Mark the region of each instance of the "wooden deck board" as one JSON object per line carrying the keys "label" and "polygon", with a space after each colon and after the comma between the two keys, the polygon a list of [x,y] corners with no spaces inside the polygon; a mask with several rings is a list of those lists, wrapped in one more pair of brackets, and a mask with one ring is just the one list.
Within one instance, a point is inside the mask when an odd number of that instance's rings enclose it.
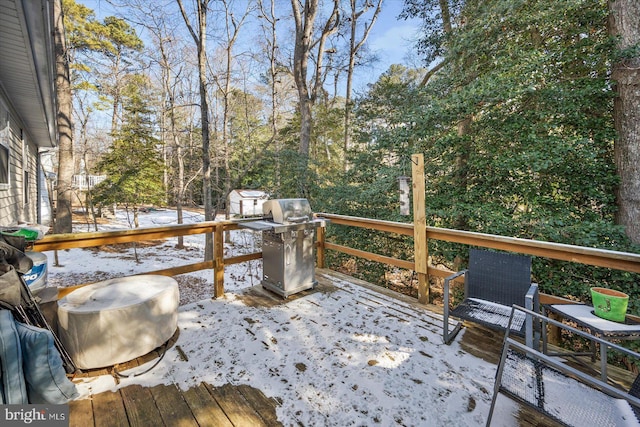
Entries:
{"label": "wooden deck board", "polygon": [[174,384],[170,385],[160,385],[150,388],[151,393],[156,402],[158,408],[165,426],[186,427],[199,427],[189,407],[182,396],[181,392]]}
{"label": "wooden deck board", "polygon": [[208,426],[233,427],[233,425],[217,402],[209,392],[206,386],[202,383],[197,386],[191,388],[183,393],[183,397],[189,406],[196,420],[200,426]]}
{"label": "wooden deck board", "polygon": [[239,391],[238,389],[230,384],[227,384],[220,387],[212,387],[207,384],[208,390],[223,410],[234,426],[239,427],[268,427],[267,423],[260,417],[255,409],[251,407],[249,403]]}
{"label": "wooden deck board", "polygon": [[277,419],[277,415],[275,409],[278,404],[278,402],[265,396],[263,392],[247,385],[241,385],[237,387],[239,391],[246,399],[268,426],[283,426]]}
{"label": "wooden deck board", "polygon": [[149,426],[184,427],[198,426],[205,427],[213,426],[218,427],[274,427],[283,425],[277,420],[276,409],[278,402],[265,396],[262,392],[247,385],[237,387],[229,384],[219,387],[214,387],[208,384],[202,383],[183,392],[176,385],[159,385],[147,388],[137,385],[126,386],[117,392],[108,392],[97,394],[88,399],[74,401],[70,403],[70,427],[107,426],[124,426],[145,427]]}
{"label": "wooden deck board", "polygon": [[86,427],[94,425],[94,419],[91,399],[85,399],[81,400],[71,401],[69,404],[69,412],[70,414],[69,427]]}
{"label": "wooden deck board", "polygon": [[127,417],[122,397],[119,391],[117,392],[106,392],[93,396],[93,405],[94,423],[95,427],[113,427],[128,426],[130,425]]}
{"label": "wooden deck board", "polygon": [[141,426],[162,425],[162,418],[154,400],[153,396],[150,390],[139,385],[134,385],[120,389],[122,398],[128,417],[131,426]]}

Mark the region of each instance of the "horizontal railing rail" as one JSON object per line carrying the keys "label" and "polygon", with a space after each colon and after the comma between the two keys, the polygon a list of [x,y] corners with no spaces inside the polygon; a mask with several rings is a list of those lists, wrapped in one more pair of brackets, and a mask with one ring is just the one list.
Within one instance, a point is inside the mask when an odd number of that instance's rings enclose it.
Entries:
{"label": "horizontal railing rail", "polygon": [[59,250],[75,248],[82,248],[133,242],[146,240],[163,239],[180,236],[209,233],[213,233],[217,227],[226,227],[230,228],[233,224],[227,224],[215,222],[200,222],[202,223],[152,227],[145,227],[134,229],[111,231],[85,232],[77,233],[55,234],[47,235],[34,243],[34,248],[38,251]]}
{"label": "horizontal railing rail", "polygon": [[[247,220],[227,220],[122,230],[47,235],[34,243],[34,250],[43,251],[93,247],[149,240],[162,240],[174,237],[210,233],[214,234],[213,260],[194,263],[151,272],[147,274],[161,274],[170,276],[208,269],[214,269],[214,298],[224,295],[224,266],[262,258],[262,252],[224,258],[223,245],[224,232],[238,229],[240,223]],[[501,250],[565,261],[626,271],[640,274],[640,254],[622,252],[487,234],[433,227],[426,227],[426,238]],[[408,270],[415,270],[415,260],[404,260],[373,253],[333,243],[326,240],[326,231],[320,228],[317,235],[317,253],[318,267],[324,268],[325,250],[331,250]],[[319,213],[315,216],[330,220],[330,224],[341,225],[409,236],[414,236],[414,228],[412,224],[325,213]],[[429,265],[427,275],[437,277],[445,277],[455,272]],[[562,298],[543,294],[540,302],[571,302]],[[59,290],[59,297],[78,287],[77,286]]]}
{"label": "horizontal railing rail", "polygon": [[[640,254],[585,247],[541,241],[442,228],[434,227],[426,227],[426,240],[431,239],[514,252],[529,255],[613,269],[635,273],[640,273]],[[414,236],[414,228],[412,224],[318,212],[317,216],[329,220],[331,224],[361,228],[410,236]],[[319,240],[318,244],[319,254],[318,258],[320,267],[324,267],[325,250],[332,250],[361,258],[415,271],[413,267],[415,261],[400,260],[340,245],[326,241],[325,233],[318,233]],[[575,301],[552,295],[540,293],[540,302],[544,304],[559,303],[577,303]],[[446,277],[456,272],[446,269],[428,266],[427,272],[428,276]]]}
{"label": "horizontal railing rail", "polygon": [[[261,258],[263,253],[259,252],[224,258],[223,245],[224,232],[238,229],[240,224],[243,220],[236,221],[210,221],[191,224],[174,225],[110,231],[87,232],[46,235],[41,239],[34,242],[33,249],[40,252],[44,251],[94,247],[152,240],[163,240],[174,237],[212,233],[214,236],[213,259],[160,270],[150,271],[145,274],[155,274],[171,276],[209,269],[214,270],[214,297],[221,297],[224,293],[224,265],[231,265]],[[59,289],[58,299],[72,291],[87,284],[79,284]]]}
{"label": "horizontal railing rail", "polygon": [[[427,227],[426,232],[427,238],[488,248],[504,250],[553,259],[609,268],[636,273],[640,273],[640,254],[622,252],[541,241],[450,229],[433,227]],[[325,213],[317,213],[318,217],[329,219],[331,223],[413,236],[413,224],[392,222]]]}

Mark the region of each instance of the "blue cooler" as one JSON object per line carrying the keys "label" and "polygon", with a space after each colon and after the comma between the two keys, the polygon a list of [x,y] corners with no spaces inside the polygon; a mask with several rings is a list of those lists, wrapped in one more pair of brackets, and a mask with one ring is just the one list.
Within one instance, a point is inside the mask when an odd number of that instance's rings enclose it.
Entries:
{"label": "blue cooler", "polygon": [[31,291],[34,295],[46,287],[48,270],[47,261],[47,256],[40,252],[27,251],[25,254],[33,260],[33,267],[26,273],[22,275],[25,282],[29,287]]}

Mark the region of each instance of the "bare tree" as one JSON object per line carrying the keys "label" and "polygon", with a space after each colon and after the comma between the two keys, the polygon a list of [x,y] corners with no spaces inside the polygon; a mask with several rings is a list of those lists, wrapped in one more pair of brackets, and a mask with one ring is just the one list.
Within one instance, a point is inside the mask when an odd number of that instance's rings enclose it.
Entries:
{"label": "bare tree", "polygon": [[280,156],[282,146],[278,134],[284,117],[290,117],[290,101],[296,98],[291,88],[295,87],[295,82],[291,81],[292,75],[282,60],[277,30],[280,19],[276,16],[275,0],[263,0],[258,0],[263,33],[262,40],[264,44],[263,54],[269,61],[267,78],[270,104],[269,121],[271,132],[271,142],[274,147],[275,154],[274,175],[274,185],[276,189],[280,189],[281,170],[282,166]]}
{"label": "bare tree", "polygon": [[72,103],[68,54],[66,44],[64,25],[64,16],[62,8],[62,0],[55,0],[54,5],[54,33],[56,64],[56,89],[58,109],[57,114],[57,122],[59,137],[58,156],[57,199],[54,232],[59,233],[72,233],[72,183],[74,168],[73,154]]}
{"label": "bare tree", "polygon": [[318,0],[305,0],[304,5],[300,4],[299,0],[291,0],[295,25],[295,44],[293,62],[293,72],[298,92],[299,104],[299,110],[301,118],[299,151],[301,155],[308,156],[310,143],[311,131],[311,96],[307,81],[308,62],[312,44],[312,39],[318,4]]}
{"label": "bare tree", "polygon": [[[236,17],[231,9],[230,4],[228,0],[221,0],[225,11],[225,34],[226,38],[224,47],[225,57],[224,82],[220,88],[223,94],[222,140],[223,141],[224,181],[223,190],[221,193],[221,199],[225,200],[231,191],[230,150],[230,138],[229,131],[231,124],[230,106],[231,96],[233,68],[233,61],[234,57],[233,50],[243,24],[249,15],[256,8],[252,1],[247,1],[244,10],[239,18]],[[227,219],[230,214],[229,205],[227,203],[225,213]]]}
{"label": "bare tree", "polygon": [[[303,194],[307,191],[306,178],[312,127],[312,106],[321,87],[321,74],[325,43],[328,36],[336,31],[339,21],[339,0],[333,0],[333,8],[330,16],[326,22],[317,41],[313,42],[314,27],[318,10],[319,0],[304,0],[304,4],[299,0],[291,0],[295,27],[295,41],[293,61],[293,73],[298,93],[300,120],[300,134],[299,153],[302,159],[300,167],[300,180],[301,190]],[[315,84],[310,88],[307,82],[307,73],[311,51],[316,44],[318,48],[318,54],[316,58],[316,71],[313,80]]]}
{"label": "bare tree", "polygon": [[[86,93],[80,96],[79,91],[75,91],[74,96],[75,100],[74,117],[74,122],[76,125],[76,136],[80,140],[76,140],[74,152],[74,171],[84,172],[85,174],[90,171],[95,157],[94,153],[90,144],[88,133],[89,125],[94,109],[95,104],[90,101]],[[93,222],[94,230],[98,231],[95,209],[92,199],[92,190],[91,185],[87,185],[86,198],[86,206]]]}
{"label": "bare tree", "polygon": [[627,236],[635,243],[640,244],[640,93],[638,89],[640,85],[640,55],[637,50],[640,45],[640,3],[636,0],[609,0],[610,14],[610,31],[613,36],[617,37],[619,49],[621,53],[620,58],[613,66],[612,77],[616,85],[617,96],[614,102],[614,119],[617,135],[614,146],[616,166],[620,179],[620,183],[617,189],[617,198],[618,210],[616,219],[617,223],[625,227]]}
{"label": "bare tree", "polygon": [[263,0],[258,0],[258,6],[261,12],[261,17],[266,24],[261,25],[265,34],[266,46],[265,52],[269,61],[269,82],[271,106],[270,120],[271,134],[271,140],[275,142],[276,159],[274,180],[276,188],[280,188],[280,160],[279,158],[280,146],[277,142],[278,126],[278,117],[277,113],[278,109],[277,103],[279,71],[277,55],[278,55],[277,20],[275,9],[275,0],[269,1],[269,10],[266,9]]}
{"label": "bare tree", "polygon": [[352,84],[357,55],[360,50],[366,41],[373,26],[374,25],[381,10],[383,0],[378,0],[370,21],[365,22],[363,34],[358,41],[357,37],[358,21],[373,5],[369,0],[365,0],[363,5],[359,8],[357,4],[357,0],[350,0],[350,6],[351,10],[350,19],[350,38],[349,61],[347,73],[347,78],[345,99],[344,134],[344,169],[347,170],[347,155],[350,143],[350,131],[352,102],[351,98],[352,94]]}
{"label": "bare tree", "polygon": [[[154,36],[154,49],[161,72],[160,78],[163,96],[162,117],[163,158],[165,167],[164,172],[165,187],[171,196],[176,208],[178,225],[183,223],[183,204],[185,200],[185,171],[183,147],[180,138],[180,126],[178,122],[178,110],[181,106],[177,102],[181,76],[184,65],[178,58],[173,57],[172,53],[178,50],[175,31],[168,28],[164,16],[157,17],[153,14],[146,14],[149,22],[147,27]],[[173,163],[168,159],[173,159],[177,168],[175,180],[170,183],[169,172]],[[180,236],[177,244],[178,248],[184,248],[184,238]]]}
{"label": "bare tree", "polygon": [[[207,16],[210,0],[197,0],[197,12],[196,17],[197,29],[194,28],[184,7],[182,0],[177,0],[181,13],[185,23],[197,47],[201,121],[202,133],[202,154],[203,198],[205,214],[205,221],[212,221],[215,217],[212,200],[211,172],[209,128],[209,111],[207,97],[207,79],[206,75],[207,59],[206,46]],[[207,234],[205,246],[205,260],[213,260],[213,239],[211,234]]]}
{"label": "bare tree", "polygon": [[[186,94],[192,93],[191,88],[185,88],[185,84],[190,84],[189,72],[192,67],[185,59],[193,56],[186,49],[182,49],[182,38],[173,19],[171,11],[166,8],[155,8],[145,0],[127,0],[130,8],[128,18],[133,19],[132,12],[138,25],[146,28],[151,37],[152,45],[147,53],[158,66],[159,74],[158,78],[162,93],[159,109],[161,113],[161,134],[163,143],[164,185],[168,196],[176,207],[177,223],[182,225],[184,217],[183,207],[187,200],[187,193],[189,186],[201,172],[201,169],[197,171],[187,171],[185,158],[190,152],[185,149],[191,134],[185,130],[194,127],[191,120],[194,104]],[[178,236],[177,248],[184,248],[184,237]]]}
{"label": "bare tree", "polygon": [[277,113],[277,84],[280,72],[278,65],[278,52],[277,23],[278,19],[275,12],[275,0],[269,1],[269,11],[265,7],[264,0],[258,0],[258,6],[261,12],[261,16],[263,24],[262,28],[265,35],[266,44],[265,53],[269,61],[269,82],[271,106],[270,123],[272,138],[275,138],[278,130]]}
{"label": "bare tree", "polygon": [[328,52],[333,52],[333,49],[326,49],[327,39],[338,31],[340,20],[339,0],[335,0],[333,3],[333,8],[329,17],[325,23],[322,29],[318,40],[314,41],[313,45],[316,49],[316,63],[314,77],[315,77],[311,92],[311,104],[313,105],[318,101],[320,92],[322,91],[329,67],[324,67],[324,54]]}

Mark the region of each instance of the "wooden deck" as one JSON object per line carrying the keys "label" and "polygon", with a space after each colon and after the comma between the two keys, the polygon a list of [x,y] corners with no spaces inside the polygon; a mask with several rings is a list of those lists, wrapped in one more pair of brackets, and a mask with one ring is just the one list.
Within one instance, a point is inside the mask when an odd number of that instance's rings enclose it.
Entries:
{"label": "wooden deck", "polygon": [[[259,390],[246,385],[235,386],[228,384],[221,387],[214,387],[209,384],[203,383],[184,392],[174,385],[159,385],[148,388],[137,385],[128,386],[117,391],[97,394],[88,399],[74,401],[70,403],[70,427],[160,426],[173,427],[177,426],[224,427],[260,427],[283,426],[276,417],[277,400],[268,398]],[[486,329],[470,325],[463,339],[463,348],[489,360],[496,360],[501,341],[499,336]],[[519,413],[520,427],[555,427],[559,425],[522,406]]]}
{"label": "wooden deck", "polygon": [[216,387],[202,383],[184,392],[174,385],[159,385],[148,388],[137,385],[132,385],[113,392],[100,393],[88,399],[78,400],[70,403],[70,426],[77,427],[100,426],[139,426],[143,427],[160,426],[174,427],[179,426],[256,426],[279,426],[283,425],[277,420],[275,410],[277,402],[266,397],[260,390],[244,385],[237,386],[227,385]]}
{"label": "wooden deck", "polygon": [[[237,385],[227,384],[216,387],[204,382],[187,390],[182,390],[175,385],[158,385],[151,387],[132,385],[117,390],[93,395],[88,398],[70,402],[70,426],[84,427],[91,426],[205,426],[282,426],[275,413],[280,403],[276,398],[268,398],[262,391],[247,385]],[[338,289],[332,284],[332,278],[344,280],[396,298],[418,310],[425,310],[425,306],[410,298],[334,272],[323,270],[323,274],[318,276],[319,284],[315,289],[295,294],[285,300],[259,287],[250,288],[240,297],[247,306],[273,307],[318,292],[332,293]],[[502,343],[502,335],[469,323],[464,334],[456,338],[460,343],[461,349],[492,364],[497,364]],[[557,425],[526,408],[521,408],[518,417],[521,426],[549,427]],[[123,370],[159,357],[158,352],[153,352],[139,359],[117,368]],[[88,376],[113,374],[113,370],[102,370],[82,374]],[[428,310],[439,312],[441,307],[427,306]],[[470,400],[470,412],[477,402]],[[177,334],[169,345],[175,344]]]}
{"label": "wooden deck", "polygon": [[[276,416],[277,401],[266,397],[261,391],[246,385],[233,386],[229,384],[219,387],[214,387],[206,383],[202,383],[185,391],[172,384],[147,387],[133,385],[122,388],[114,392],[106,392],[93,395],[88,398],[70,402],[70,427],[85,427],[138,426],[142,427],[207,426],[254,426],[259,427],[282,426]],[[75,378],[88,378],[103,375],[112,375],[118,382],[118,373],[157,360],[167,348],[174,346],[179,337],[179,330],[175,335],[163,346],[137,359],[112,367],[85,371],[76,375]],[[277,303],[276,298],[265,298],[263,303],[270,304]]]}

